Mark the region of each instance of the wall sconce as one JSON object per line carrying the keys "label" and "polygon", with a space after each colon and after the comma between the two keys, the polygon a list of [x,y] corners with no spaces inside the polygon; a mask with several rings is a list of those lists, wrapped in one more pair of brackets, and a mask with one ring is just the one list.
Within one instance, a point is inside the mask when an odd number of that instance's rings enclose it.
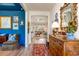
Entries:
{"label": "wall sconce", "polygon": [[21,20],[20,25],[24,25],[24,22],[22,21]]}

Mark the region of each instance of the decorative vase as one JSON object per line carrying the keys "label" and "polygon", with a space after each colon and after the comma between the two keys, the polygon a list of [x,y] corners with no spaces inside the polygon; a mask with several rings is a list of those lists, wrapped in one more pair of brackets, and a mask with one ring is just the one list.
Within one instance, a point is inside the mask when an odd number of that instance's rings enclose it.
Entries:
{"label": "decorative vase", "polygon": [[67,33],[67,39],[70,40],[74,40],[75,38],[74,33]]}

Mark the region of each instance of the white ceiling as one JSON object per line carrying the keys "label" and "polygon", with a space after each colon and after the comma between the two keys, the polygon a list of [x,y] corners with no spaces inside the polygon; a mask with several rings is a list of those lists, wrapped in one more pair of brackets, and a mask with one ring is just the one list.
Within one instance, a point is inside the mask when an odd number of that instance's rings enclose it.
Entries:
{"label": "white ceiling", "polygon": [[29,10],[34,11],[50,11],[55,4],[56,3],[26,3],[22,5],[26,6],[24,7],[26,10],[27,6]]}

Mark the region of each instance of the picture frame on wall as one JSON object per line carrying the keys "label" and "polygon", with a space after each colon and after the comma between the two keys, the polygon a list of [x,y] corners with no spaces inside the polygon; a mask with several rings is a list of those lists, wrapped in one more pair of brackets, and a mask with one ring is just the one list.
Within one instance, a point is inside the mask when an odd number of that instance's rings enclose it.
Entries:
{"label": "picture frame on wall", "polygon": [[12,20],[11,16],[0,16],[0,29],[11,29],[12,27]]}
{"label": "picture frame on wall", "polygon": [[19,20],[18,16],[13,16],[13,30],[18,30],[19,29],[19,25],[18,20]]}
{"label": "picture frame on wall", "polygon": [[13,16],[13,23],[18,23],[18,16]]}
{"label": "picture frame on wall", "polygon": [[13,23],[13,28],[14,30],[18,30],[19,29],[18,24],[19,23]]}

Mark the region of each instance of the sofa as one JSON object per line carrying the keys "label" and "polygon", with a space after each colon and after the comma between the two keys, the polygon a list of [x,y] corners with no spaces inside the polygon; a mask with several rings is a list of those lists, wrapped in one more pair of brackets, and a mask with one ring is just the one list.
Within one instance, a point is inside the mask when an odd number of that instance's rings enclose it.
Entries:
{"label": "sofa", "polygon": [[[5,39],[7,40],[2,43],[2,50],[12,50],[16,48],[17,48],[18,44],[19,37],[18,34],[8,34],[8,38]],[[7,37],[7,35],[4,36]]]}

